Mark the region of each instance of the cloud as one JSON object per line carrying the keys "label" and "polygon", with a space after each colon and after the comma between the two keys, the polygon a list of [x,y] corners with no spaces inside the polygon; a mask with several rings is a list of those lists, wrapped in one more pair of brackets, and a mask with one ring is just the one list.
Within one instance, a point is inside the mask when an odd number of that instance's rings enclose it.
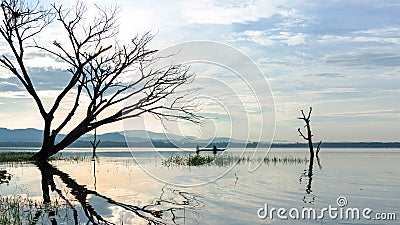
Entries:
{"label": "cloud", "polygon": [[312,74],[307,74],[303,76],[312,77],[316,77],[331,78],[340,78],[344,77],[343,75],[338,73],[333,73],[324,72],[320,73]]}
{"label": "cloud", "polygon": [[[283,37],[283,38],[282,42],[287,43],[288,46],[292,46],[301,45],[306,43],[306,39],[308,35],[303,33],[291,34],[293,33],[286,33]],[[286,41],[284,39],[287,37]]]}
{"label": "cloud", "polygon": [[0,92],[0,98],[6,98],[10,99],[21,98],[31,98],[31,97],[28,92],[24,91],[4,91]]}
{"label": "cloud", "polygon": [[347,112],[342,112],[326,114],[323,116],[337,116],[350,117],[369,116],[386,116],[397,115],[397,117],[400,117],[400,110],[386,109],[384,110],[375,110],[365,111]]}
{"label": "cloud", "polygon": [[[0,94],[0,98],[17,99],[30,99],[33,97],[26,91],[1,91]],[[55,90],[40,90],[42,91],[37,91],[38,96],[41,98],[55,98],[59,93],[59,91]]]}
{"label": "cloud", "polygon": [[182,4],[185,10],[183,12],[185,18],[187,19],[188,23],[201,24],[222,24],[226,25],[236,23],[254,22],[262,18],[267,18],[279,13],[280,12],[279,7],[286,1],[273,1],[255,0],[239,1],[217,0],[202,0],[200,1],[188,1]]}
{"label": "cloud", "polygon": [[5,81],[1,81],[2,79],[0,78],[0,91],[17,91],[22,90],[22,86],[19,85],[15,83]]}
{"label": "cloud", "polygon": [[242,31],[237,32],[233,32],[228,36],[228,40],[232,42],[237,42],[241,41],[252,42],[260,45],[267,46],[271,46],[276,45],[281,46],[283,45],[288,46],[292,46],[303,45],[307,43],[307,39],[311,36],[307,32],[307,28],[314,25],[318,24],[312,16],[307,16],[303,14],[298,10],[294,8],[288,9],[281,8],[277,14],[273,18],[269,19],[265,19],[259,20],[267,24],[272,23],[269,29],[246,29]]}
{"label": "cloud", "polygon": [[275,27],[278,27],[282,29],[297,28],[306,28],[312,26],[319,24],[318,23],[315,18],[316,17],[306,15],[301,12],[298,9],[292,8],[291,9],[283,10],[278,13],[281,15],[283,21],[279,23],[275,24]]}
{"label": "cloud", "polygon": [[[374,1],[364,5],[354,1],[309,2],[280,0],[276,1],[256,0],[235,1],[219,0],[194,0],[184,1],[152,0],[141,2],[126,0],[90,0],[86,3],[93,13],[93,3],[104,5],[116,4],[121,6],[119,39],[129,42],[132,35],[150,30],[157,34],[151,45],[161,49],[172,44],[194,40],[212,40],[229,43],[243,50],[257,62],[265,76],[269,79],[277,105],[277,121],[279,138],[298,140],[293,128],[300,109],[313,105],[318,122],[333,123],[327,127],[326,140],[341,134],[343,129],[337,121],[345,120],[353,133],[343,138],[356,139],[366,130],[356,117],[363,117],[364,122],[373,121],[382,124],[393,118],[390,122],[397,123],[399,110],[396,104],[400,93],[398,89],[400,66],[400,55],[398,51],[400,44],[400,20],[398,16],[398,5],[389,5],[387,1]],[[215,79],[206,81],[199,94],[212,96],[229,106],[234,119],[242,119],[244,114],[256,121],[260,113],[254,98],[240,81],[232,78],[232,74],[199,68],[197,75],[199,79],[202,72],[207,76],[211,76]],[[49,55],[29,48],[25,54],[33,81],[41,96],[45,97],[44,103],[52,103],[51,97],[57,95],[69,80],[69,74],[64,72],[64,65]],[[8,126],[34,126],[26,119],[31,117],[27,106],[32,105],[31,110],[36,113],[33,101],[16,78],[2,71],[0,75],[0,99],[3,112],[26,121],[21,122],[7,118],[0,121]],[[43,43],[51,44],[54,39],[64,43],[65,32],[59,27],[49,27],[37,41]],[[206,112],[224,115],[222,108],[216,104],[205,104]],[[68,113],[68,108],[75,99],[72,93],[63,103],[61,113]],[[241,60],[230,59],[229,53],[222,56],[232,65],[236,65]],[[10,52],[4,43],[0,43],[2,55]],[[392,128],[380,129],[382,136],[386,135]],[[74,5],[75,1],[62,1],[62,5]],[[220,92],[222,83],[226,85],[225,90]],[[332,115],[328,119],[321,119],[324,115]],[[83,96],[82,107],[88,98]],[[210,49],[203,48],[203,52],[210,53]],[[260,96],[260,102],[265,101],[265,96]],[[5,111],[7,106],[16,108]],[[22,116],[15,114],[17,108]],[[239,131],[246,127],[234,128]],[[107,126],[103,131],[109,131]],[[371,136],[376,135],[371,131]]]}
{"label": "cloud", "polygon": [[342,42],[372,42],[386,44],[394,44],[399,45],[400,43],[400,38],[396,37],[386,37],[366,36],[352,36],[332,35],[325,35],[320,38],[319,42],[323,43]]}
{"label": "cloud", "polygon": [[296,33],[285,31],[280,31],[276,29],[272,29],[266,30],[261,31],[257,30],[247,30],[243,32],[236,33],[232,33],[230,37],[230,41],[244,41],[253,42],[260,45],[266,46],[270,46],[278,44],[281,45],[293,46],[305,44],[307,39],[308,35],[304,33]]}
{"label": "cloud", "polygon": [[399,38],[400,26],[384,26],[382,27],[371,28],[360,30],[356,30],[352,31],[342,34],[338,35],[333,33],[320,36],[318,42],[326,44],[327,43],[335,44],[346,43],[363,43],[367,44],[396,45],[400,45],[400,36]]}
{"label": "cloud", "polygon": [[362,30],[352,32],[352,33],[357,34],[366,34],[376,36],[386,36],[398,37],[398,36],[400,32],[400,26],[386,26],[378,28],[373,28]]}
{"label": "cloud", "polygon": [[[60,90],[66,86],[72,76],[64,70],[51,67],[34,67],[32,68],[28,68],[28,72],[33,84],[37,90]],[[0,78],[0,91],[15,90],[19,90],[23,89],[23,85],[20,82],[17,77],[13,76],[6,78]]]}
{"label": "cloud", "polygon": [[400,58],[400,54],[393,52],[385,52],[381,51],[377,52],[363,52],[360,51],[356,52],[349,52],[342,54],[330,55],[326,55],[323,59],[324,63],[338,65],[336,66],[357,67],[373,68],[380,67],[378,68],[385,67],[399,67]]}

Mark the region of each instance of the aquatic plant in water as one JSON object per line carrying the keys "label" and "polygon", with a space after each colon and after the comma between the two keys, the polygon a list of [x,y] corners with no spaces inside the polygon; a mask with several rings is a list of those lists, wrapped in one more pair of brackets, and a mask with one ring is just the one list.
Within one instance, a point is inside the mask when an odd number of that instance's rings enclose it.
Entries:
{"label": "aquatic plant in water", "polygon": [[50,221],[54,220],[54,216],[62,210],[66,210],[66,205],[59,201],[53,201],[50,203],[45,204],[37,200],[31,199],[31,198],[18,195],[14,196],[0,196],[0,225],[9,225],[32,224],[45,224],[44,221]]}
{"label": "aquatic plant in water", "polygon": [[217,156],[207,155],[194,155],[196,156],[190,155],[174,155],[164,159],[163,158],[162,165],[167,167],[176,166],[220,166],[218,167],[228,166],[239,163],[246,163],[251,161],[262,162],[268,164],[275,164],[279,163],[286,164],[300,164],[307,163],[310,159],[291,156],[279,157],[275,156],[269,157],[261,157],[252,159],[248,156],[242,156],[230,154],[216,155]]}

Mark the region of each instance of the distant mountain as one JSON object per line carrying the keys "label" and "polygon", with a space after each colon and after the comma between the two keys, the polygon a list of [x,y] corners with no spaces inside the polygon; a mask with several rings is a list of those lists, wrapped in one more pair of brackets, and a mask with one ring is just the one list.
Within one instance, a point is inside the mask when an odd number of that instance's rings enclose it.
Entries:
{"label": "distant mountain", "polygon": [[[121,134],[117,132],[112,132],[114,133],[99,134],[97,135],[97,139],[103,141],[120,142],[125,142],[125,137]],[[93,135],[91,134],[87,134],[85,135],[78,140],[82,141],[92,141],[93,139]]]}
{"label": "distant mountain", "polygon": [[148,140],[149,138],[153,140],[171,140],[183,142],[181,141],[187,141],[196,140],[196,137],[188,136],[181,136],[169,133],[158,133],[149,131],[139,130],[130,130],[123,132],[119,132],[120,134],[125,135],[128,137],[129,141],[136,139]]}
{"label": "distant mountain", "polygon": [[[115,132],[98,135],[97,134],[97,138],[102,141],[121,142],[125,142],[125,134],[127,138],[127,141],[132,142],[147,142],[151,141],[166,142],[170,141],[174,142],[183,143],[195,143],[199,142],[203,143],[218,142],[240,142],[242,143],[246,141],[239,140],[235,140],[223,137],[217,137],[213,139],[198,139],[192,136],[183,136],[167,133],[158,133],[149,131],[139,130],[130,130],[123,132]],[[83,141],[88,141],[93,140],[93,134],[88,134],[78,140]]]}
{"label": "distant mountain", "polygon": [[[0,142],[42,142],[42,139],[43,131],[36,129],[32,128],[22,129],[13,129],[15,130],[4,128],[0,128]],[[62,139],[65,135],[61,134],[57,139],[58,140]]]}
{"label": "distant mountain", "polygon": [[[123,135],[127,135],[127,140],[130,142],[149,142],[150,140],[163,141],[171,140],[176,141],[180,141],[189,139],[192,137],[185,137],[177,135],[169,134],[157,133],[148,131],[140,130],[129,130],[131,131],[121,132],[116,132],[108,133],[97,135],[97,138],[103,142],[104,141],[117,142],[126,142],[125,136]],[[93,135],[91,134],[86,134],[86,135],[80,138],[79,141],[89,141],[93,140]]]}
{"label": "distant mountain", "polygon": [[[139,130],[131,130],[123,132],[114,132],[102,134],[97,135],[97,139],[101,140],[103,142],[126,142],[124,134],[126,135],[129,142],[150,142],[148,141],[168,142],[169,141],[183,143],[195,143],[200,142],[204,143],[217,142],[229,142],[229,140],[232,142],[246,142],[239,140],[230,140],[229,138],[219,137],[212,139],[208,139],[200,140],[195,137],[191,136],[183,136],[172,134],[158,133],[149,131]],[[22,129],[15,129],[13,130],[5,128],[0,128],[0,142],[42,142],[43,131],[36,129],[32,128]],[[83,142],[88,142],[93,140],[93,134],[87,134],[77,140]],[[66,135],[60,134],[57,139],[57,141],[61,140]]]}
{"label": "distant mountain", "polygon": [[[126,147],[127,145],[124,134],[128,136],[129,145],[139,147],[153,147],[168,148],[175,147],[178,142],[180,147],[194,148],[198,145],[205,147],[211,147],[215,145],[220,148],[224,148],[228,145],[233,148],[246,146],[249,147],[269,147],[269,143],[263,142],[258,143],[254,142],[227,138],[223,137],[217,137],[213,139],[200,139],[190,136],[182,136],[170,134],[159,133],[141,130],[131,130],[124,132],[114,132],[97,135],[97,139],[101,141],[100,147]],[[35,147],[39,148],[41,146],[43,131],[34,128],[20,129],[14,129],[0,128],[0,147]],[[400,142],[322,142],[322,148],[400,148]],[[285,141],[275,141],[271,146],[275,148],[307,148],[307,143],[289,143]],[[73,147],[91,147],[89,141],[93,140],[93,134],[86,134],[70,146]],[[56,140],[59,140],[66,136],[64,134],[60,134]]]}

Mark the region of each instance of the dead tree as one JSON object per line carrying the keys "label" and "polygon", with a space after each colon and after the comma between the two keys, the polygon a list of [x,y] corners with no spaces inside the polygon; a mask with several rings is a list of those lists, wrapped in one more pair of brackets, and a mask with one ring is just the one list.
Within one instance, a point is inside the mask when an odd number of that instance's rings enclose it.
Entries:
{"label": "dead tree", "polygon": [[[314,154],[315,156],[314,149],[312,139],[313,135],[312,134],[310,123],[310,119],[312,111],[312,107],[310,107],[307,117],[303,110],[301,110],[302,117],[298,117],[298,119],[303,120],[305,123],[305,127],[307,131],[307,133],[305,136],[299,127],[298,131],[300,135],[303,139],[307,140],[310,153],[309,166],[307,170],[305,170],[303,174],[300,179],[300,181],[302,177],[307,177],[308,181],[306,186],[306,190],[305,190],[308,195],[312,193],[313,170],[314,160]],[[320,147],[322,143],[322,141],[320,141],[317,146],[316,155],[318,165],[321,170],[322,168],[319,156]],[[314,196],[312,200],[313,201],[309,202],[306,201],[306,196],[304,196],[303,201],[307,202],[307,203],[311,203],[315,200]]]}
{"label": "dead tree", "polygon": [[300,135],[303,139],[307,140],[310,152],[310,158],[313,159],[314,157],[314,151],[312,139],[312,133],[310,125],[310,118],[312,110],[312,108],[311,106],[307,116],[305,114],[303,110],[301,110],[302,116],[303,117],[298,117],[298,119],[302,120],[305,122],[305,126],[304,126],[307,130],[307,135],[304,135],[301,130],[302,129],[298,128],[298,131]]}
{"label": "dead tree", "polygon": [[97,130],[95,127],[94,132],[94,134],[93,141],[90,141],[90,143],[92,147],[92,160],[96,160],[94,159],[97,158],[96,154],[96,150],[99,144],[100,144],[100,140],[97,140]]}
{"label": "dead tree", "polygon": [[[49,9],[45,9],[39,5],[28,1],[16,0],[2,0],[1,7],[3,20],[0,26],[0,33],[3,40],[9,46],[10,54],[3,54],[0,58],[0,65],[12,73],[20,82],[33,99],[43,120],[44,127],[42,147],[32,158],[36,160],[44,160],[70,145],[83,135],[103,125],[149,113],[161,119],[181,119],[199,123],[199,117],[192,112],[195,106],[186,104],[182,100],[185,95],[177,91],[178,87],[191,81],[193,77],[187,66],[179,65],[171,65],[166,68],[151,68],[157,58],[154,54],[158,51],[147,48],[153,37],[149,32],[141,36],[137,35],[127,44],[122,44],[115,40],[118,31],[117,20],[119,11],[118,7],[104,8],[97,7],[98,12],[92,21],[85,17],[87,8],[79,1],[71,10],[55,3]],[[26,54],[28,50],[34,53],[40,52],[50,55],[69,67],[66,72],[70,73],[70,79],[55,98],[53,103],[45,107],[31,78],[30,70],[26,65]],[[67,37],[64,41],[56,40],[52,43],[41,44],[37,41],[45,32],[44,28],[50,24],[56,24],[64,30],[65,34],[60,34],[58,38]],[[74,100],[66,115],[56,114],[68,94],[75,96]],[[130,82],[126,82],[125,75],[134,70],[140,70]],[[67,135],[57,143],[56,138],[62,130]],[[122,106],[122,102],[128,99],[134,99],[131,104]],[[75,116],[79,108],[86,113],[83,115]],[[174,99],[168,103],[160,104],[164,99]],[[55,124],[56,115],[61,122]],[[70,122],[74,119],[79,121]]]}
{"label": "dead tree", "polygon": [[[312,109],[312,107],[311,106],[307,116],[305,114],[303,110],[301,110],[302,116],[297,118],[305,122],[305,126],[304,126],[307,130],[307,136],[303,134],[300,128],[298,128],[298,131],[301,137],[309,142],[308,143],[308,144],[310,152],[310,160],[311,158],[313,159],[315,154],[314,151],[313,145],[312,138],[313,137],[310,124],[310,120]],[[322,168],[320,164],[319,156],[320,148],[322,141],[320,141],[317,146],[316,155],[318,162],[319,167]]]}

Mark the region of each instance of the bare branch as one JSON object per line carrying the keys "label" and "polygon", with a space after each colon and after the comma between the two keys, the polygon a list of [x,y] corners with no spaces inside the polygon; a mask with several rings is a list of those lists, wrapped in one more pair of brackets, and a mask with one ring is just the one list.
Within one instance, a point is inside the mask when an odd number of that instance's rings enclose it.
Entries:
{"label": "bare branch", "polygon": [[6,40],[16,62],[11,62],[8,58],[3,55],[3,60],[1,62],[5,68],[7,68],[18,78],[35,101],[43,118],[49,119],[41,100],[38,96],[27,71],[24,61],[24,53],[25,41],[31,38],[42,31],[54,18],[51,10],[42,9],[39,5],[38,2],[34,4],[27,2],[15,0],[3,0],[0,5],[3,13],[3,20],[0,26],[0,33],[4,40]]}
{"label": "bare branch", "polygon": [[79,105],[79,100],[80,98],[83,85],[84,84],[80,84],[78,87],[78,89],[75,100],[74,104],[70,112],[60,125],[54,130],[52,135],[57,135],[68,123],[71,120],[75,113]]}
{"label": "bare branch", "polygon": [[303,110],[301,110],[302,115],[303,115],[302,119],[306,119],[305,115]]}
{"label": "bare branch", "polygon": [[317,147],[316,154],[317,158],[320,150],[320,147],[322,143],[322,139],[318,144]]}
{"label": "bare branch", "polygon": [[[17,77],[35,101],[44,121],[43,142],[42,148],[35,157],[44,159],[59,151],[75,141],[81,136],[99,126],[148,113],[160,119],[173,120],[185,120],[197,123],[201,117],[194,114],[195,106],[184,103],[183,98],[186,94],[179,91],[179,87],[192,81],[194,75],[189,73],[189,67],[181,65],[172,65],[166,68],[153,68],[157,59],[154,55],[158,50],[148,49],[149,42],[154,38],[150,32],[134,36],[129,44],[121,44],[113,38],[118,34],[117,20],[120,8],[116,6],[108,7],[102,7],[96,6],[97,14],[93,19],[87,18],[87,9],[82,0],[78,1],[73,8],[66,8],[61,5],[52,4],[50,9],[45,9],[38,4],[19,0],[2,0],[1,7],[3,18],[0,28],[1,37],[5,40],[12,52],[11,56],[0,56],[0,65],[8,70]],[[31,50],[43,52],[66,64],[71,77],[46,111],[32,81],[30,71],[26,64],[26,52]],[[44,28],[51,23],[57,24],[63,31],[63,39],[44,44],[36,40],[40,34],[45,32]],[[58,126],[54,126],[53,120],[66,97],[75,94],[69,112]],[[73,120],[75,125],[59,143],[55,144],[56,137]],[[81,109],[86,110],[86,116],[79,121],[74,120],[76,112]],[[138,69],[138,72],[130,84],[126,79],[126,75]],[[121,102],[134,99],[131,104],[120,106]],[[82,105],[81,101],[87,96],[90,100]],[[99,144],[93,142],[93,147]]]}
{"label": "bare branch", "polygon": [[306,137],[304,137],[306,136],[302,133],[300,128],[298,128],[298,131],[301,137],[302,137],[306,140],[310,140]]}

